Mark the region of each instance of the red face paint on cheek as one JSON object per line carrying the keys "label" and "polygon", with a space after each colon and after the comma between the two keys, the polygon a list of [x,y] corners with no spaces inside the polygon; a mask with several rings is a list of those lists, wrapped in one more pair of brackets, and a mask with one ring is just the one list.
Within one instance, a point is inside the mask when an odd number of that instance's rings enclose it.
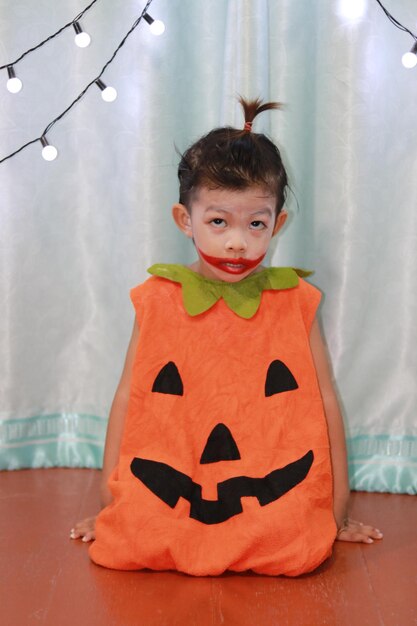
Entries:
{"label": "red face paint on cheek", "polygon": [[249,270],[254,268],[261,263],[265,256],[266,252],[256,259],[213,257],[204,253],[201,249],[197,248],[200,256],[209,264],[216,268],[231,274],[241,274],[246,272]]}

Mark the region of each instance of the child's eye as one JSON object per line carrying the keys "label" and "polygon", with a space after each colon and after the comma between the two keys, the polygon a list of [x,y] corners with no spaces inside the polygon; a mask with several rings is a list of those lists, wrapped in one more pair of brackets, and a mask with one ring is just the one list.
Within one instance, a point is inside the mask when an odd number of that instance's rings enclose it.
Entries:
{"label": "child's eye", "polygon": [[220,218],[214,218],[209,222],[215,226],[221,227],[225,225],[226,223],[224,219]]}
{"label": "child's eye", "polygon": [[260,230],[266,228],[266,224],[263,222],[259,220],[253,220],[250,225],[252,229]]}

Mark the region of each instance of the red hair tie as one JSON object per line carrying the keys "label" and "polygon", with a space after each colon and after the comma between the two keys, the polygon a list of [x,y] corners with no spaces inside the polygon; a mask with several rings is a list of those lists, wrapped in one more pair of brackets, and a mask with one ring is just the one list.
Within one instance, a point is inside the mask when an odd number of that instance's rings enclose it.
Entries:
{"label": "red hair tie", "polygon": [[252,123],[254,122],[247,122],[249,121],[245,122],[244,129],[246,131],[251,132],[252,128]]}

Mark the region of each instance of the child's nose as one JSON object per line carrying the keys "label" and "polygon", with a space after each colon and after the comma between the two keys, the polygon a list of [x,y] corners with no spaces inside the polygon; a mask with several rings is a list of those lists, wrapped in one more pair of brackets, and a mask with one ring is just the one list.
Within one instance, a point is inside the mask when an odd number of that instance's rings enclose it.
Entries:
{"label": "child's nose", "polygon": [[245,236],[240,231],[235,231],[229,234],[229,237],[226,243],[227,250],[231,251],[244,252],[247,248],[247,244]]}

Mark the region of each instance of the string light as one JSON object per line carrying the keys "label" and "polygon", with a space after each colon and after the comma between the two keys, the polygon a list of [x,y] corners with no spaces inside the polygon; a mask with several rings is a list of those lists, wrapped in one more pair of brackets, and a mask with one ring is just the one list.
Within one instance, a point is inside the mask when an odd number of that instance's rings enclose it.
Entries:
{"label": "string light", "polygon": [[98,86],[102,93],[101,94],[103,100],[107,102],[113,102],[117,97],[117,92],[115,88],[110,86],[106,86],[104,82],[100,79],[97,79],[95,82],[97,86]]}
{"label": "string light", "polygon": [[21,91],[22,87],[22,81],[18,78],[16,77],[15,72],[13,66],[8,66],[10,67],[7,67],[8,76],[8,80],[6,85],[9,92],[15,94]]}
{"label": "string light", "polygon": [[338,7],[338,12],[340,16],[348,19],[355,20],[362,18],[364,16],[366,9],[366,0],[339,0]]}
{"label": "string light", "polygon": [[155,35],[158,36],[163,34],[165,30],[165,24],[160,20],[156,20],[151,17],[148,13],[145,13],[143,17],[150,27],[150,31]]}
{"label": "string light", "polygon": [[47,161],[52,161],[56,159],[58,155],[58,152],[55,146],[49,144],[45,136],[42,136],[40,139],[41,144],[43,148],[42,149],[42,157]]}
{"label": "string light", "polygon": [[9,66],[13,66],[20,62],[24,57],[38,49],[70,27],[79,21],[92,7],[98,0],[92,0],[92,2],[84,9],[72,20],[63,26],[57,31],[33,47],[27,50],[22,54],[14,61],[10,63],[0,66],[0,70],[8,68]]}
{"label": "string light", "polygon": [[415,34],[409,29],[402,24],[395,18],[389,13],[380,0],[376,0],[376,1],[383,11],[389,20],[394,26],[400,30],[409,34],[414,40],[414,44],[410,52],[406,52],[402,57],[402,63],[404,67],[409,68],[414,68],[417,64],[417,35]]}
{"label": "string light", "polygon": [[73,24],[74,29],[76,34],[74,38],[75,43],[78,47],[83,48],[87,47],[89,46],[91,42],[91,38],[89,34],[82,30],[82,29],[78,21],[75,21]]}
{"label": "string light", "polygon": [[410,69],[416,66],[417,64],[417,40],[410,52],[406,52],[402,57],[402,63],[404,67]]}
{"label": "string light", "polygon": [[[54,160],[58,153],[57,149],[49,144],[45,136],[47,132],[69,112],[77,102],[81,100],[94,83],[100,88],[104,100],[110,102],[117,98],[117,91],[112,87],[108,87],[102,82],[101,77],[127,39],[139,24],[142,18],[149,24],[151,32],[156,35],[162,34],[166,30],[163,21],[153,19],[147,12],[153,0],[148,0],[142,12],[120,43],[111,57],[103,67],[98,76],[92,80],[64,111],[48,124],[41,136],[29,141],[13,152],[0,160],[0,164],[11,158],[33,143],[40,141],[43,147],[42,156],[47,160]],[[83,31],[79,23],[81,18],[98,0],[93,1],[72,20],[57,31],[35,46],[26,51],[13,62],[0,66],[0,70],[6,68],[8,73],[7,89],[12,93],[18,93],[22,88],[22,81],[15,76],[14,66],[27,55],[39,48],[72,25],[76,33],[75,42],[80,47],[87,47],[91,41],[91,37]],[[406,52],[402,57],[402,62],[405,67],[410,68],[417,65],[417,36],[404,26],[389,13],[380,0],[376,1],[390,21],[399,29],[410,34],[414,40],[414,44],[410,52]],[[366,6],[364,0],[340,0],[339,8],[346,16],[354,19],[363,15]]]}
{"label": "string light", "polygon": [[[105,64],[98,75],[92,80],[86,86],[82,91],[71,103],[64,111],[49,123],[40,136],[27,142],[16,150],[0,160],[0,164],[13,157],[29,146],[39,141],[41,141],[44,148],[48,147],[55,148],[49,145],[46,139],[46,136],[53,126],[61,120],[85,95],[92,85],[96,84],[104,73],[107,68],[112,62],[128,38],[137,27],[146,13],[153,0],[147,0],[144,8],[141,14],[135,21],[115,50],[110,58]],[[56,158],[57,154],[56,147],[53,151],[49,150],[45,153],[51,156],[56,150],[54,158]],[[89,8],[98,0],[94,0],[77,18],[78,19]],[[31,51],[27,51],[19,60],[28,53]],[[69,25],[72,25],[72,21]],[[60,29],[60,32],[64,29]]]}

